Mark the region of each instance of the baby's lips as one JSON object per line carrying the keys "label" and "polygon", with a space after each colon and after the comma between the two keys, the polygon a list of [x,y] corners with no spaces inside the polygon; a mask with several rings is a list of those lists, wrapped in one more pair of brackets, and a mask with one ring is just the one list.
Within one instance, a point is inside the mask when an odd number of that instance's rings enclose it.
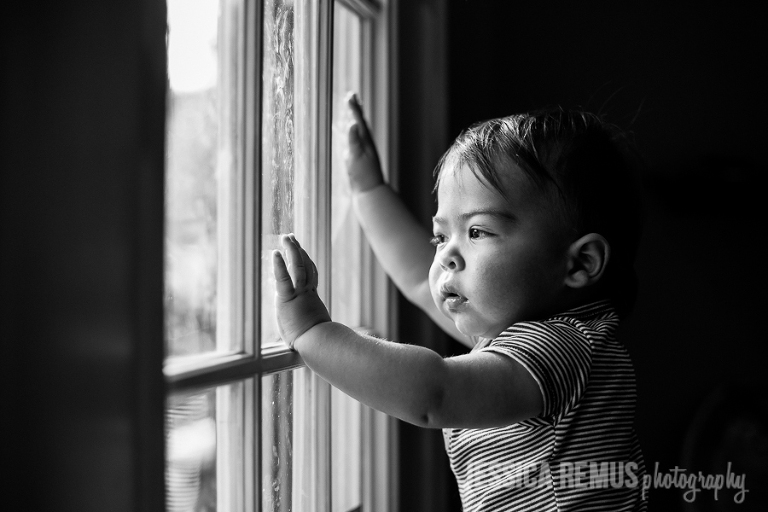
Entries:
{"label": "baby's lips", "polygon": [[443,298],[449,297],[450,296],[454,296],[463,297],[458,291],[455,287],[449,285],[440,287],[440,293]]}

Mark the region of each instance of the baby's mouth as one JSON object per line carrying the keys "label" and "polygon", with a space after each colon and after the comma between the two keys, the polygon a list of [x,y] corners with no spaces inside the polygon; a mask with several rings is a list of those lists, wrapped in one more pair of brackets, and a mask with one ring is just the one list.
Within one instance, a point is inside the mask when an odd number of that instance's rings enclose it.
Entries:
{"label": "baby's mouth", "polygon": [[449,309],[454,309],[459,307],[467,302],[467,298],[457,293],[452,289],[448,288],[444,288],[441,292],[444,302]]}

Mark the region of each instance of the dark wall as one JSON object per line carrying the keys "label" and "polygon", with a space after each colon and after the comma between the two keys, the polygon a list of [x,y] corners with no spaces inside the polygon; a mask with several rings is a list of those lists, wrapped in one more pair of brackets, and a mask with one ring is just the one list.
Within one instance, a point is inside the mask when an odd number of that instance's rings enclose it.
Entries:
{"label": "dark wall", "polygon": [[[605,114],[609,120],[631,130],[649,165],[644,177],[647,218],[643,242],[637,265],[641,283],[637,307],[621,330],[636,364],[639,385],[638,428],[649,469],[658,461],[660,472],[696,463],[702,471],[724,472],[724,461],[732,460],[736,472],[747,473],[747,504],[764,504],[768,437],[761,398],[768,389],[765,366],[767,336],[762,313],[766,308],[766,217],[764,209],[768,104],[768,39],[765,15],[757,2],[529,2],[449,0],[449,136],[476,121],[549,105],[578,106]],[[728,435],[708,430],[695,416],[703,401],[720,385],[744,400],[709,399],[715,417],[733,418]],[[653,510],[680,510],[683,505],[680,490],[652,490]],[[713,494],[701,493],[696,505],[704,507]],[[748,417],[747,426],[738,427],[738,417]]]}
{"label": "dark wall", "polygon": [[0,15],[0,50],[3,64],[0,100],[0,235],[0,296],[2,353],[0,360],[2,495],[5,510],[154,511],[164,510],[163,412],[164,408],[162,294],[164,121],[165,103],[165,3],[153,0],[123,3],[73,0],[65,2],[4,3]]}
{"label": "dark wall", "polygon": [[[398,131],[393,138],[396,142],[395,160],[397,188],[410,210],[427,229],[431,229],[431,219],[435,211],[435,202],[431,192],[433,181],[431,172],[446,147],[448,139],[448,94],[447,60],[448,4],[445,0],[414,0],[398,2],[395,27],[397,47],[393,53],[394,100]],[[446,457],[441,430],[426,430],[399,421],[399,503],[401,512],[459,512],[460,505],[457,487]],[[444,355],[451,355],[464,350],[459,344],[451,341],[418,309],[401,297],[398,301],[399,340],[408,343],[424,345]]]}
{"label": "dark wall", "polygon": [[768,132],[764,120],[768,105],[763,89],[766,84],[766,17],[757,4],[745,1],[673,2],[506,2],[502,0],[450,0],[450,127],[452,137],[471,122],[553,104],[577,106],[610,114],[611,119],[626,126],[631,123],[652,166],[713,151],[756,159],[763,158],[761,144]]}

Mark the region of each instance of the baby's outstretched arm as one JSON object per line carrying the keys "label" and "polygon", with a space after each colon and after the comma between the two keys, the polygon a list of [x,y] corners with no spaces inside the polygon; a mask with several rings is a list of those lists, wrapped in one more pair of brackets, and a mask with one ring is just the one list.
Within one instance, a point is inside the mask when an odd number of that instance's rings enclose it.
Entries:
{"label": "baby's outstretched arm", "polygon": [[438,374],[436,368],[443,364],[439,354],[421,347],[401,345],[361,335],[341,324],[331,322],[328,312],[316,292],[318,280],[316,267],[292,234],[282,239],[288,264],[276,250],[273,263],[276,282],[276,301],[279,332],[284,342],[299,352],[307,366],[333,385],[355,398],[377,409],[415,424],[426,424],[426,416],[436,399],[426,390],[438,388],[428,381]]}
{"label": "baby's outstretched arm", "polygon": [[536,383],[526,370],[510,358],[497,354],[482,352],[444,359],[435,352],[420,346],[401,344],[361,335],[341,324],[332,322],[325,307],[316,292],[318,280],[317,271],[312,261],[293,236],[285,236],[282,241],[286,250],[287,264],[278,251],[273,254],[276,284],[276,301],[279,331],[285,342],[299,352],[307,366],[328,382],[354,398],[371,407],[414,424],[427,427],[485,427],[505,425],[534,416],[541,411],[541,396]]}
{"label": "baby's outstretched arm", "polygon": [[367,239],[384,270],[405,297],[424,311],[445,331],[456,339],[470,346],[470,340],[456,329],[454,324],[438,310],[433,301],[428,282],[429,270],[434,257],[434,248],[429,242],[431,233],[423,228],[405,206],[400,198],[385,182],[375,146],[356,95],[349,95],[348,104],[355,122],[349,129],[349,145],[346,162],[356,215],[362,227]]}

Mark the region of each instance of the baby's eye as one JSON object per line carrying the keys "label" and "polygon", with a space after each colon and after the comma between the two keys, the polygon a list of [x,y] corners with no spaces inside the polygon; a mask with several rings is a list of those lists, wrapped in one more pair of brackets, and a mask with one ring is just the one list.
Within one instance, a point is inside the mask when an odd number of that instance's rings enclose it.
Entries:
{"label": "baby's eye", "polygon": [[490,235],[486,232],[482,230],[475,228],[471,228],[469,231],[469,238],[475,240],[484,238]]}
{"label": "baby's eye", "polygon": [[432,245],[436,247],[440,245],[445,242],[445,238],[444,235],[438,234],[431,236],[430,242]]}
{"label": "baby's eye", "polygon": [[486,239],[495,236],[489,232],[482,229],[476,228],[471,228],[468,233],[470,240],[474,241]]}

